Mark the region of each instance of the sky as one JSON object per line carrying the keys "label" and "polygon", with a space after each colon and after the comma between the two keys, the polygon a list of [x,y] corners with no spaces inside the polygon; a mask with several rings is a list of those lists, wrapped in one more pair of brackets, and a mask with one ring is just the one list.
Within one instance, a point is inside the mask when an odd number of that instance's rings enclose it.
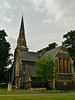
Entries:
{"label": "sky", "polygon": [[4,29],[8,36],[7,39],[8,42],[9,40],[11,47],[11,52],[14,53],[14,51],[17,45],[17,40],[19,35],[20,23],[21,25],[22,11],[23,13],[24,22],[25,30],[25,34],[27,45],[29,49],[29,51],[35,52],[43,48],[48,46],[51,43],[56,42],[59,46],[62,45],[62,41],[64,41],[63,36],[65,34],[70,31],[75,29],[75,0],[0,0],[0,30],[2,30]]}

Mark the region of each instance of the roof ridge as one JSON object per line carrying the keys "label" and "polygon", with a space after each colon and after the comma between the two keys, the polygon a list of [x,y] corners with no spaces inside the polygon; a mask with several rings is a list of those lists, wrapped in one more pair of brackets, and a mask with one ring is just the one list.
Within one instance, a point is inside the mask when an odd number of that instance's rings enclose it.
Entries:
{"label": "roof ridge", "polygon": [[39,54],[41,53],[31,51],[19,50],[21,51],[31,53],[35,53]]}
{"label": "roof ridge", "polygon": [[55,50],[56,49],[62,47],[60,46],[57,47],[47,51],[46,52]]}

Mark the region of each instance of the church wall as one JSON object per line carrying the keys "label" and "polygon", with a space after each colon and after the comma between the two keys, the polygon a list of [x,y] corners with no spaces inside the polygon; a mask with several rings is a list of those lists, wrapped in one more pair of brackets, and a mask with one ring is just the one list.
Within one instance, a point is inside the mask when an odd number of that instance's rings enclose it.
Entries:
{"label": "church wall", "polygon": [[23,75],[22,88],[29,89],[31,88],[31,81],[32,81],[30,76],[29,67],[27,63],[26,66],[22,66],[24,67],[23,74]]}
{"label": "church wall", "polygon": [[[30,77],[30,75],[29,66],[32,65],[34,66],[35,62],[22,61],[20,57],[19,51],[17,51],[15,55],[15,59],[13,67],[13,74],[14,78],[13,76],[12,81],[14,81],[15,84],[13,85],[17,88],[23,88],[30,89],[32,86],[32,82],[35,82],[36,81],[36,77]],[[58,64],[58,69],[61,71],[57,72],[62,74],[63,73],[72,73],[72,76],[75,83],[74,72],[73,62],[68,53],[67,54],[63,52],[58,52],[54,59],[55,59],[55,60]],[[55,82],[56,84],[56,79],[54,78],[52,86],[54,87],[51,88],[55,89],[56,88],[55,85],[56,86]],[[60,61],[59,60],[60,57]],[[58,63],[60,62],[60,64]],[[68,68],[67,66],[68,64]],[[71,65],[71,69],[70,67]]]}
{"label": "church wall", "polygon": [[73,58],[70,58],[71,64],[71,70],[74,83],[74,90],[75,88],[75,76],[74,67],[74,63],[72,59]]}
{"label": "church wall", "polygon": [[[59,51],[56,56],[58,58],[56,59],[58,64],[59,73],[70,73],[71,72],[70,63],[70,54],[69,56],[68,52],[66,52],[60,51],[62,52]],[[57,59],[58,59],[58,60],[57,61]]]}
{"label": "church wall", "polygon": [[[65,52],[66,51],[61,50],[57,53],[57,55],[55,56],[55,60],[58,63],[58,74],[62,74],[61,79],[62,80],[63,75],[67,75],[66,77],[68,77],[68,80],[65,80],[65,77],[64,78],[65,81],[67,82],[67,84],[71,84],[72,87],[70,88],[73,89],[74,87],[72,85],[74,85],[75,82],[75,79],[74,79],[74,65],[73,65],[73,60],[70,58],[70,55],[68,54],[68,52]],[[69,76],[68,75],[72,75],[72,79],[71,79],[70,83],[68,83],[67,81],[69,81]],[[58,80],[56,77],[55,82],[57,83]],[[58,83],[60,83],[59,81]],[[73,81],[71,82],[71,81]],[[68,86],[70,86],[68,85]],[[71,77],[71,76],[70,76]],[[56,84],[55,84],[56,85]],[[58,86],[59,86],[59,85]]]}
{"label": "church wall", "polygon": [[14,58],[13,69],[13,78],[12,83],[15,88],[19,88],[20,84],[20,82],[19,82],[21,78],[20,77],[21,66],[20,55],[19,57],[19,52],[16,48],[15,52],[14,56],[15,54]]}
{"label": "church wall", "polygon": [[[33,70],[31,69],[29,68],[32,67],[30,68],[34,67],[34,64],[35,66],[35,62],[26,61],[22,61],[20,53],[20,50],[27,51],[28,51],[28,48],[26,44],[25,33],[24,27],[23,14],[22,17],[20,29],[19,35],[17,43],[17,46],[15,50],[14,57],[14,62],[12,68],[12,70],[10,70],[10,74],[11,74],[9,77],[11,82],[12,82],[14,87],[17,88],[24,88],[28,89],[32,87],[32,83],[34,84],[33,87],[35,86],[37,87],[36,81],[37,82],[38,80],[39,84],[41,83],[42,85],[41,80],[38,79],[37,81],[36,76],[35,74],[33,75],[34,68],[33,69]],[[70,57],[70,56],[67,51],[64,47],[65,46],[61,46],[59,49],[59,50],[57,49],[55,49],[55,54],[54,52],[52,52],[54,56],[54,58],[58,65],[58,71],[59,69],[58,74],[57,73],[58,77],[58,78],[62,75],[64,77],[68,75],[70,75],[70,78],[72,74],[72,80],[74,83],[75,85],[75,80],[74,73],[75,75],[74,70],[73,61]],[[54,89],[57,87],[55,87],[56,85],[55,83],[57,82],[57,75],[56,77],[56,78],[53,79],[53,84],[52,81],[50,83],[45,86],[49,87],[47,85],[52,85],[51,86],[53,90]],[[57,53],[56,50],[58,50]],[[44,54],[43,52],[42,56]],[[30,72],[32,70],[32,73]]]}

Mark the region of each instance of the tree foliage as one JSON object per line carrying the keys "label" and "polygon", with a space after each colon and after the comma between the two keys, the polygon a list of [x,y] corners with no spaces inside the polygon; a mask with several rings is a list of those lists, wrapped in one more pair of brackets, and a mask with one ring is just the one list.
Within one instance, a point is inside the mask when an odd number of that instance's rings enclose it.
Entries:
{"label": "tree foliage", "polygon": [[41,81],[45,81],[49,79],[52,80],[55,76],[55,72],[57,72],[57,65],[53,58],[52,58],[50,54],[48,55],[43,55],[38,59],[36,61],[35,66],[35,70],[37,77],[39,77],[43,80]]}
{"label": "tree foliage", "polygon": [[7,65],[9,64],[10,52],[9,54],[10,49],[10,45],[9,42],[7,42],[5,37],[8,35],[3,31],[5,30],[0,30],[0,83],[5,82],[6,78],[7,74],[6,76],[7,70]]}
{"label": "tree foliage", "polygon": [[57,47],[58,46],[55,42],[50,44],[49,43],[48,47],[42,49],[37,52],[40,53],[44,51],[48,51]]}
{"label": "tree foliage", "polygon": [[74,61],[74,67],[75,65],[75,30],[74,30],[70,32],[69,32],[62,37],[66,39],[65,40],[64,43],[70,55]]}

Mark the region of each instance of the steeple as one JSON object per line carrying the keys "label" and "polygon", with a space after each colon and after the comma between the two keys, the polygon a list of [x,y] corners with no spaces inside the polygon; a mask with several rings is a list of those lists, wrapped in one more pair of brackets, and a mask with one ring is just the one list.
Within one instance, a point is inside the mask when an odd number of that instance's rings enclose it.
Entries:
{"label": "steeple", "polygon": [[17,43],[17,48],[19,48],[19,49],[28,51],[28,48],[26,44],[25,33],[24,27],[23,14],[22,17],[20,29],[19,35]]}

